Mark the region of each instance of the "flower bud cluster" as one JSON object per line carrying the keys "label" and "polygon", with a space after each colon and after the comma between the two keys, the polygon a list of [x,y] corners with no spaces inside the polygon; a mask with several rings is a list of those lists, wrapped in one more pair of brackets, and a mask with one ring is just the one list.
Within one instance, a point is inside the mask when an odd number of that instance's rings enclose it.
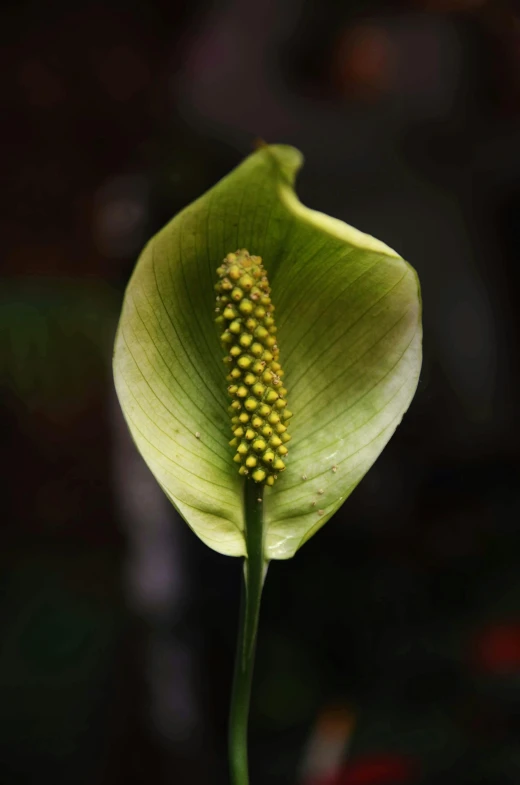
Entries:
{"label": "flower bud cluster", "polygon": [[246,249],[228,254],[217,271],[219,280],[215,287],[217,294],[216,323],[221,331],[221,342],[228,355],[223,359],[228,367],[228,392],[232,400],[230,408],[233,437],[229,444],[236,449],[234,460],[239,466],[239,473],[259,483],[273,485],[278,474],[286,468],[284,459],[288,453],[287,443],[290,439],[286,423],[293,414],[287,409],[287,391],[282,382],[283,372],[280,362],[273,313],[275,309],[271,302],[269,282],[260,256],[251,256]]}

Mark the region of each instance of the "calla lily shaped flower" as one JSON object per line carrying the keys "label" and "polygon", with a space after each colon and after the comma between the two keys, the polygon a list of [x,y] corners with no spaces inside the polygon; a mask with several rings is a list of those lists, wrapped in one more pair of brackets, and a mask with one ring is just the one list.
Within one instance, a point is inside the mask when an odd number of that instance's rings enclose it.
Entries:
{"label": "calla lily shaped flower", "polygon": [[[182,517],[208,546],[229,556],[246,556],[244,484],[277,476],[263,497],[263,547],[265,560],[290,558],[335,513],[370,468],[394,432],[415,393],[421,364],[421,310],[418,280],[413,268],[388,246],[338,220],[302,206],[292,187],[302,161],[301,153],[289,146],[273,145],[258,149],[218,184],[175,217],[148,243],[127,288],[115,347],[114,368],[118,396],[132,436],[153,474]],[[276,426],[284,412],[263,399],[264,387],[277,391],[263,380],[259,364],[266,351],[268,369],[273,344],[283,373],[283,387],[292,416],[289,425],[290,443],[277,439]],[[246,289],[263,281],[272,312],[267,312],[238,285],[248,270],[234,264],[237,252],[259,261],[261,276],[246,281]],[[262,435],[250,425],[259,405],[263,407],[262,428],[271,416],[274,438],[268,426]],[[278,475],[264,459],[265,453],[284,468]],[[236,460],[237,448],[246,451],[251,467]],[[240,353],[231,359],[224,331],[236,339],[230,348]]]}
{"label": "calla lily shaped flower", "polygon": [[248,785],[247,722],[260,599],[268,561],[289,558],[333,515],[364,476],[395,431],[416,390],[421,362],[421,308],[416,272],[390,247],[338,220],[302,206],[292,187],[303,157],[293,147],[265,145],[164,227],[144,249],[127,289],[115,345],[114,372],[118,396],[135,443],[170,501],[204,543],[223,554],[244,557],[244,590],[230,719],[229,751],[233,785]]}

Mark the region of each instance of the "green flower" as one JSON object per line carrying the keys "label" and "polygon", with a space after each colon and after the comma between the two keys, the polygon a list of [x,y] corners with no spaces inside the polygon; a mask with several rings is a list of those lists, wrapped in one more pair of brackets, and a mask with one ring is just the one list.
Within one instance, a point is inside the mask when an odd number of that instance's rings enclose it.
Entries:
{"label": "green flower", "polygon": [[141,256],[126,292],[115,348],[114,371],[119,400],[135,442],[164,491],[187,522],[206,544],[225,555],[244,556],[244,589],[230,718],[229,750],[232,785],[248,785],[247,723],[261,592],[269,560],[289,558],[330,518],[367,472],[397,427],[415,392],[421,364],[420,294],[416,273],[398,254],[382,243],[333,218],[308,209],[299,202],[291,186],[302,159],[297,150],[279,145],[262,147],[202,197],[180,213],[152,239]]}
{"label": "green flower", "polygon": [[[266,488],[263,503],[263,546],[265,560],[289,558],[334,514],[370,468],[395,430],[415,393],[421,362],[421,304],[417,277],[412,267],[388,246],[336,219],[302,206],[292,187],[303,157],[294,148],[275,145],[261,148],[163,228],[144,249],[126,292],[115,348],[114,371],[119,400],[135,442],[165,493],[196,534],[213,549],[232,556],[246,556],[244,484],[279,476],[274,485]],[[270,361],[279,371],[278,350],[285,374],[283,379],[292,412],[290,455],[266,428],[265,394],[278,389],[257,374],[256,352],[269,350],[266,340],[277,348]],[[261,307],[256,318],[246,290],[251,281],[223,290],[223,280],[239,284],[244,275],[240,253],[253,259],[268,283],[264,293],[276,308],[276,340],[272,312]],[[263,405],[259,426],[242,433],[239,418],[232,421],[235,435],[230,446],[230,403],[236,406],[232,418]],[[223,363],[222,343],[239,354]],[[215,287],[229,313],[216,311]],[[263,459],[272,451],[278,472]],[[241,368],[240,356],[251,359],[250,367]],[[239,278],[226,276],[234,265]]]}

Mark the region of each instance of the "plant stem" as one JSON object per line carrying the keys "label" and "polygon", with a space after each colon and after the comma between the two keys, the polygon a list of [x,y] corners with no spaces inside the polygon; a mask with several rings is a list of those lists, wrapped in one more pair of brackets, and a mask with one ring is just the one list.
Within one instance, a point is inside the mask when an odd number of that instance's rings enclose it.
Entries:
{"label": "plant stem", "polygon": [[263,487],[250,481],[245,481],[245,534],[247,550],[247,556],[244,562],[244,579],[242,594],[238,637],[229,724],[229,755],[232,785],[249,785],[247,745],[248,720],[255,649],[262,589],[267,567],[263,551]]}

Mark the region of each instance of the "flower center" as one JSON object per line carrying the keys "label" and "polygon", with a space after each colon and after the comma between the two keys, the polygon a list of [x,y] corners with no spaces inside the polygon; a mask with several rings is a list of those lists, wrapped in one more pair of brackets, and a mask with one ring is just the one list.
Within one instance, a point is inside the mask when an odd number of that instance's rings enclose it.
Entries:
{"label": "flower center", "polygon": [[219,280],[215,287],[217,292],[216,323],[223,331],[221,335],[222,346],[228,353],[224,360],[228,367],[228,392],[232,399],[230,410],[233,435],[230,445],[236,448],[234,460],[239,466],[239,474],[250,477],[256,482],[273,485],[278,474],[286,468],[283,458],[288,454],[287,443],[290,439],[285,422],[292,416],[286,401],[287,391],[282,382],[283,372],[279,359],[279,350],[276,340],[276,328],[273,313],[275,309],[271,302],[269,281],[260,256],[251,256],[246,249],[228,254],[217,271]]}

